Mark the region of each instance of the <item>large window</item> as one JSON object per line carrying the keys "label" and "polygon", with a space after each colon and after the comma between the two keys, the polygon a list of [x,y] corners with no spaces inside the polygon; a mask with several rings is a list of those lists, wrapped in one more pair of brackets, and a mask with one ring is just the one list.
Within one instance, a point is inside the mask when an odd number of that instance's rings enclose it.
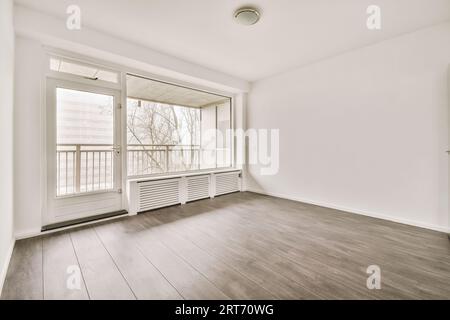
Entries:
{"label": "large window", "polygon": [[127,88],[128,92],[127,107],[128,176],[138,176],[155,174],[232,167],[231,118],[231,99],[226,97],[129,75],[127,79]]}

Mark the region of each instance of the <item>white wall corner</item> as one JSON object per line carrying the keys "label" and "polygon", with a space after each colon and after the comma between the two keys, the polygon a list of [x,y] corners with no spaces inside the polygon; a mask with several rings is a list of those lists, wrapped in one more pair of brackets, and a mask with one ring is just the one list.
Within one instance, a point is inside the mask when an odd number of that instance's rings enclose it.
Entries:
{"label": "white wall corner", "polygon": [[448,94],[447,98],[448,100],[447,117],[448,129],[447,127],[448,132],[447,149],[448,164],[447,185],[447,209],[448,213],[447,218],[447,232],[450,238],[450,151],[450,98],[450,63],[447,68],[447,88]]}
{"label": "white wall corner", "polygon": [[2,147],[2,156],[0,159],[0,258],[0,295],[4,284],[14,245],[13,233],[14,219],[14,173],[13,175],[14,163],[13,155],[14,147],[14,130],[13,126],[14,106],[14,80],[15,40],[13,22],[13,0],[2,0],[0,3],[0,37],[1,41],[0,58],[0,143]]}

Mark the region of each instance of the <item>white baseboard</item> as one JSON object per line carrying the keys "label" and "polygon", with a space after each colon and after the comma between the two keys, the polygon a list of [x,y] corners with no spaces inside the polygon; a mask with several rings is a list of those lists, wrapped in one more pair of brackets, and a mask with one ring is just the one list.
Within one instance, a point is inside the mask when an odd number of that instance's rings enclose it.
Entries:
{"label": "white baseboard", "polygon": [[32,230],[20,232],[16,232],[15,235],[15,239],[16,241],[26,239],[35,237],[43,234],[40,229],[35,229],[37,230]]}
{"label": "white baseboard", "polygon": [[4,263],[1,267],[0,272],[0,295],[1,295],[3,287],[6,277],[8,269],[11,259],[15,243],[15,239],[12,239],[9,250],[8,250]]}
{"label": "white baseboard", "polygon": [[337,206],[333,204],[315,201],[307,199],[291,196],[275,193],[265,191],[249,187],[246,191],[252,192],[256,193],[290,200],[309,204],[328,208],[350,213],[362,215],[394,222],[413,226],[446,233],[450,233],[450,228],[448,228],[436,225],[432,225],[418,221],[394,217],[389,215],[381,214],[352,208]]}

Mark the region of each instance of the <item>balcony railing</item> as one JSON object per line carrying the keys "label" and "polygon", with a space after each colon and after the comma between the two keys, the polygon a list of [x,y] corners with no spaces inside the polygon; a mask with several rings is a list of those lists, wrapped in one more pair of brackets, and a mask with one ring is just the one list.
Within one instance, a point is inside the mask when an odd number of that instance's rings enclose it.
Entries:
{"label": "balcony railing", "polygon": [[160,173],[186,171],[200,169],[200,154],[201,150],[199,145],[151,145],[129,144],[127,149],[128,173],[129,176],[137,176]]}
{"label": "balcony railing", "polygon": [[[114,151],[112,145],[100,144],[59,144],[57,147],[57,196],[65,196],[80,193],[111,190],[114,186],[114,167],[113,163]],[[201,150],[199,145],[151,145],[129,144],[127,150],[128,172],[128,176],[136,176],[160,173],[186,171],[200,169],[200,160]]]}
{"label": "balcony railing", "polygon": [[74,194],[105,190],[109,190],[113,188],[113,151],[111,145],[97,144],[86,144],[82,145],[66,144],[58,144],[57,149],[57,195],[62,196]]}

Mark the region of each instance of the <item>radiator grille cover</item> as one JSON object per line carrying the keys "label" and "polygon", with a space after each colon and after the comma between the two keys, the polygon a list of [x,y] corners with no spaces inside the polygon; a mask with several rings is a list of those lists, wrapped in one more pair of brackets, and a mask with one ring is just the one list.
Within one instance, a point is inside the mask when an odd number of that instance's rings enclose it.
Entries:
{"label": "radiator grille cover", "polygon": [[173,205],[180,204],[180,179],[169,179],[171,180],[152,181],[150,182],[140,183],[138,189],[138,200],[139,198],[138,212],[141,212],[155,209]]}
{"label": "radiator grille cover", "polygon": [[216,176],[215,191],[215,196],[231,193],[240,191],[240,177],[239,179],[240,174],[237,172],[231,172],[233,173],[217,174]]}
{"label": "radiator grille cover", "polygon": [[209,198],[210,196],[210,176],[208,175],[204,175],[202,176],[188,177],[187,180],[187,200],[188,202],[202,199]]}

